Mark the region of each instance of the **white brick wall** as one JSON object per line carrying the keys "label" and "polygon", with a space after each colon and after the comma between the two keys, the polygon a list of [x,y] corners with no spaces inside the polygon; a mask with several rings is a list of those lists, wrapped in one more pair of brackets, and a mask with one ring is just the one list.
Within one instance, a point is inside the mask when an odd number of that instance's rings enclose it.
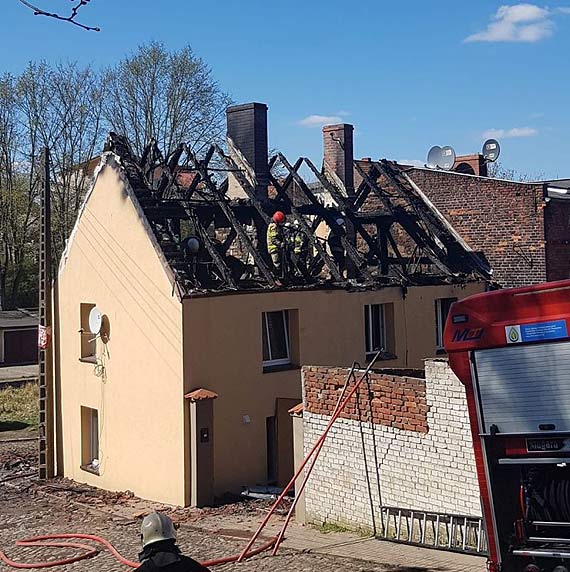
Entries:
{"label": "white brick wall", "polygon": [[[427,360],[426,365],[426,397],[430,410],[427,415],[429,432],[424,434],[340,418],[331,429],[306,488],[306,505],[308,522],[333,522],[357,527],[372,528],[372,505],[378,522],[380,505],[465,515],[480,516],[480,503],[464,388],[444,360]],[[303,421],[305,452],[309,450],[329,421],[329,417],[305,412]],[[374,441],[376,445],[377,464],[375,460]]]}

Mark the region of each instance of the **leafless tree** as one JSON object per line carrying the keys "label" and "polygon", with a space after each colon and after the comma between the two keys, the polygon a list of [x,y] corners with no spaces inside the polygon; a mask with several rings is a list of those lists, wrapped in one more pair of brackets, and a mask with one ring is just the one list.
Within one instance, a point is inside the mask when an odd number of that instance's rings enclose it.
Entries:
{"label": "leafless tree", "polygon": [[29,183],[29,178],[25,173],[30,169],[22,153],[23,135],[17,102],[16,79],[9,75],[5,75],[0,80],[0,308],[13,306],[18,302],[23,305],[34,304],[33,296],[36,284],[24,289],[32,294],[29,298],[19,296],[23,282],[35,275],[34,245],[37,241],[37,185]]}
{"label": "leafless tree", "polygon": [[165,153],[170,154],[180,142],[187,142],[197,154],[208,144],[222,141],[224,130],[224,111],[230,103],[230,97],[222,91],[212,77],[211,70],[201,59],[196,57],[190,47],[174,52],[169,51],[160,43],[153,42],[142,46],[132,55],[126,58],[107,72],[109,91],[104,108],[106,118],[114,130],[127,136],[136,152],[140,152],[153,137]]}
{"label": "leafless tree", "polygon": [[104,127],[102,121],[102,109],[105,90],[100,73],[89,67],[83,68],[74,63],[62,64],[52,67],[44,63],[30,64],[18,82],[18,94],[21,115],[24,121],[27,154],[26,159],[32,167],[30,171],[30,187],[34,184],[36,159],[42,147],[49,147],[52,160],[53,245],[56,261],[61,255],[74,224],[81,203],[91,179],[87,165],[101,147],[104,136]]}
{"label": "leafless tree", "polygon": [[530,182],[543,180],[545,176],[544,172],[528,173],[523,173],[516,170],[505,167],[502,163],[498,162],[489,164],[488,171],[489,177],[506,180],[520,182]]}
{"label": "leafless tree", "polygon": [[69,16],[64,16],[58,13],[47,11],[26,0],[17,0],[22,4],[33,11],[34,15],[44,16],[68,22],[85,30],[90,31],[100,31],[100,28],[86,25],[77,21],[77,17],[81,8],[89,4],[91,0],[78,0],[77,3],[72,6]]}

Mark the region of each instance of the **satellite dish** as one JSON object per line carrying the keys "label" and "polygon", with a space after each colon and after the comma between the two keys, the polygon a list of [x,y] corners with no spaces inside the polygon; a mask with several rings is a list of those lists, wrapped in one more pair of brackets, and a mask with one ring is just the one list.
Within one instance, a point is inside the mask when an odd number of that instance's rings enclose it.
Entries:
{"label": "satellite dish", "polygon": [[102,323],[102,315],[100,311],[94,306],[89,313],[89,329],[92,334],[98,335],[101,329]]}
{"label": "satellite dish", "polygon": [[456,154],[453,148],[449,146],[444,146],[446,147],[441,148],[441,156],[438,165],[442,170],[448,170],[452,169],[455,163],[456,159]]}
{"label": "satellite dish", "polygon": [[500,154],[500,145],[498,141],[494,139],[489,139],[483,144],[482,153],[484,157],[487,162],[495,162],[498,158]]}
{"label": "satellite dish", "polygon": [[440,146],[434,146],[428,151],[427,164],[427,168],[434,169],[438,167],[441,156],[442,150]]}

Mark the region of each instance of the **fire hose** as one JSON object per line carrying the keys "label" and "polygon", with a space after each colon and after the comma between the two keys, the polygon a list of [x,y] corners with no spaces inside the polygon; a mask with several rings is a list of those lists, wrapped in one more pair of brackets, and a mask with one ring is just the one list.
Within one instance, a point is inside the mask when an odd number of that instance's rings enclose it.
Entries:
{"label": "fire hose", "polygon": [[[330,430],[360,386],[381,354],[379,351],[370,362],[366,369],[345,397],[345,393],[351,380],[355,377],[356,361],[352,366],[337,401],[330,420],[325,429],[313,446],[285,488],[276,500],[242,552],[238,554],[218,559],[210,560],[201,563],[205,568],[234,562],[239,562],[273,548],[273,555],[276,555],[299,498],[304,489]],[[109,541],[97,535],[78,533],[63,533],[31,537],[16,541],[16,546],[33,547],[37,546],[63,548],[75,548],[84,550],[83,554],[62,559],[43,562],[27,563],[13,561],[2,551],[0,551],[0,560],[8,566],[18,569],[34,569],[63,566],[93,557],[99,553],[98,549],[86,544],[74,542],[61,542],[61,540],[70,540],[74,539],[87,540],[103,545],[118,562],[131,568],[136,568],[140,566],[140,562],[131,561],[122,556]],[[257,548],[252,547],[274,513],[300,476],[308,462],[312,461],[295,496],[295,499],[287,514],[285,521],[278,535]]]}
{"label": "fire hose", "polygon": [[[98,549],[86,544],[71,542],[59,542],[63,540],[70,540],[75,539],[88,540],[103,545],[118,562],[131,568],[137,568],[142,563],[129,560],[121,555],[110,542],[100,536],[80,533],[64,533],[60,534],[52,534],[28,538],[16,541],[16,546],[34,547],[77,548],[85,551],[83,554],[62,559],[43,562],[25,563],[13,561],[2,551],[0,551],[0,560],[8,566],[18,569],[36,569],[63,566],[93,557],[99,553]],[[207,561],[200,563],[205,567],[215,566],[228,563],[235,562],[240,558],[239,554],[231,556]],[[254,556],[271,548],[278,538],[273,538],[262,545],[248,552],[246,558]]]}

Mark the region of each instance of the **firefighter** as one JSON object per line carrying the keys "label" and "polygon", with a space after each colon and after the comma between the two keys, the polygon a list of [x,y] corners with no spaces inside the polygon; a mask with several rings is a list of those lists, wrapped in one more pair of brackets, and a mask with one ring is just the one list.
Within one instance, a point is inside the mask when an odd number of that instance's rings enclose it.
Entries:
{"label": "firefighter", "polygon": [[272,222],[268,225],[267,234],[267,247],[274,266],[279,276],[282,277],[283,272],[284,250],[285,246],[284,227],[286,220],[284,213],[280,211],[276,211],[272,218]]}
{"label": "firefighter", "polygon": [[176,544],[176,532],[172,520],[162,513],[154,512],[144,517],[141,528],[141,537],[143,549],[139,554],[140,566],[135,570],[155,572],[208,572],[207,568],[191,558],[183,555]]}
{"label": "firefighter", "polygon": [[346,235],[346,231],[344,225],[345,220],[339,217],[335,220],[335,225],[331,227],[328,239],[328,243],[331,254],[339,269],[341,276],[344,276],[346,266],[345,251],[344,247],[342,243],[342,238]]}
{"label": "firefighter", "polygon": [[308,239],[305,233],[301,230],[300,225],[298,220],[295,220],[293,224],[293,230],[291,240],[291,246],[296,264],[300,273],[303,274],[303,270],[306,270],[308,257]]}

